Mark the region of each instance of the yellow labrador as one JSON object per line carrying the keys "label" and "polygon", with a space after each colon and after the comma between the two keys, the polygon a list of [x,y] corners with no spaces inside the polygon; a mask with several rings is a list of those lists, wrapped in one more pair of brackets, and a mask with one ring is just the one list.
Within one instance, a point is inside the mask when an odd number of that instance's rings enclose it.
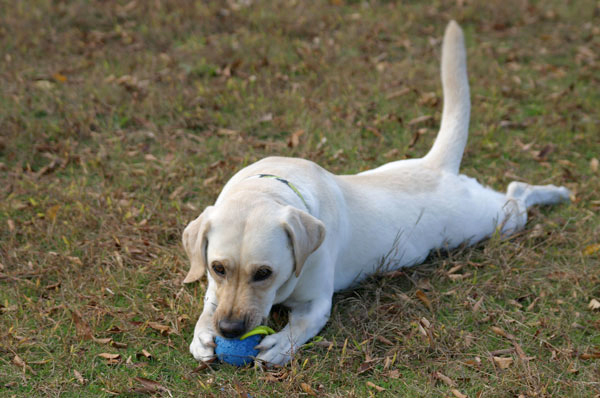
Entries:
{"label": "yellow labrador", "polygon": [[263,339],[259,346],[259,359],[272,364],[283,364],[289,361],[295,350],[321,330],[329,318],[334,291],[348,287],[376,270],[382,257],[391,253],[390,270],[421,263],[433,249],[455,247],[463,243],[473,244],[491,235],[498,229],[507,235],[522,228],[526,223],[528,207],[535,204],[549,204],[569,200],[569,191],[563,187],[530,185],[518,182],[510,183],[506,193],[497,192],[458,172],[468,133],[470,102],[463,34],[459,26],[452,20],[445,31],[441,64],[444,101],[440,131],[430,152],[421,159],[395,161],[359,174],[335,176],[311,161],[295,158],[269,157],[242,169],[228,181],[215,203],[187,226],[183,234],[183,244],[191,262],[191,269],[183,282],[195,282],[208,270],[208,282],[203,311],[196,325],[190,351],[197,360],[205,360],[214,356],[214,336],[236,337],[264,322],[274,304],[281,303],[290,309],[289,323],[279,332]]}

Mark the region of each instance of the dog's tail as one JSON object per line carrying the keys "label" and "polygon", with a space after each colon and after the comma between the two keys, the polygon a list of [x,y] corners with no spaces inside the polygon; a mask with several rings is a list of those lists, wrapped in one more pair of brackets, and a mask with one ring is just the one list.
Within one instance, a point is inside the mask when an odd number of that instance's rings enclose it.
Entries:
{"label": "dog's tail", "polygon": [[467,141],[470,113],[470,98],[466,62],[466,53],[463,34],[461,29],[455,21],[451,21],[448,25],[445,32],[442,49],[441,72],[444,99],[442,119],[439,132],[431,150],[423,159],[432,167],[458,174],[463,152]]}

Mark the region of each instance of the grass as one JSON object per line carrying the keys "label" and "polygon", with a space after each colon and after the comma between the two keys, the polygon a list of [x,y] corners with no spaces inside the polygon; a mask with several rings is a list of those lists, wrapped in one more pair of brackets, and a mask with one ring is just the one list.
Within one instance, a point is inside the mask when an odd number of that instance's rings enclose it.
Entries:
{"label": "grass", "polygon": [[[600,8],[596,1],[452,1],[420,2],[288,1],[276,2],[110,1],[1,1],[0,27],[0,295],[0,396],[256,396],[558,397],[592,397],[600,395],[600,320],[588,303],[600,297],[598,165],[599,133]],[[238,169],[269,154],[306,157],[337,173],[354,173],[398,158],[423,156],[433,141],[441,112],[439,73],[440,39],[449,18],[458,19],[466,32],[473,105],[471,131],[462,171],[499,190],[513,180],[567,185],[576,195],[573,204],[532,209],[526,231],[507,241],[492,239],[476,247],[430,256],[426,263],[394,276],[373,277],[355,290],[336,294],[331,322],[285,368],[269,370],[215,366],[202,370],[187,352],[195,321],[201,311],[204,282],[182,287],[188,264],[179,241],[183,226],[216,198],[221,186]],[[273,326],[283,326],[285,310],[273,314]],[[415,124],[410,121],[427,114],[433,119]],[[299,136],[298,145],[289,145],[292,134]]]}

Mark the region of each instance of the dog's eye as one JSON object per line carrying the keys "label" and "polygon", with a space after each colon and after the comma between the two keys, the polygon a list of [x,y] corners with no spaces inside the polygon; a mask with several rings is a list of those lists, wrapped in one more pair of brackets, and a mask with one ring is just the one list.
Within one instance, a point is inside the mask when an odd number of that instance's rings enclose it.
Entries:
{"label": "dog's eye", "polygon": [[212,266],[213,271],[218,275],[220,276],[224,276],[226,272],[224,266],[220,263],[213,263]]}
{"label": "dog's eye", "polygon": [[265,267],[261,268],[254,274],[253,279],[255,281],[261,281],[265,280],[271,276],[272,272],[269,268]]}

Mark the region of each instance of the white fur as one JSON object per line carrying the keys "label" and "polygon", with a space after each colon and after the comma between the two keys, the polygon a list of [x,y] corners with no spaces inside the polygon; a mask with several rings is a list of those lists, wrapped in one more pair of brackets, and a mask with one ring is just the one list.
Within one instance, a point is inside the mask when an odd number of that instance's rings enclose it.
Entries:
{"label": "white fur", "polygon": [[[470,105],[463,34],[459,26],[453,20],[446,29],[442,54],[442,74],[444,106],[440,132],[430,152],[424,158],[392,162],[361,174],[336,176],[307,160],[277,157],[266,158],[239,171],[225,186],[215,204],[189,225],[184,233],[184,244],[193,264],[185,283],[197,280],[214,260],[227,261],[229,275],[249,269],[252,264],[268,264],[274,272],[255,308],[262,317],[247,326],[251,329],[266,318],[273,304],[281,303],[290,308],[289,324],[278,333],[264,338],[260,345],[259,359],[272,364],[282,364],[288,361],[296,349],[319,332],[329,318],[334,291],[348,287],[375,271],[385,256],[390,270],[421,263],[433,249],[451,249],[463,243],[473,244],[492,235],[497,230],[508,235],[524,227],[527,219],[527,207],[536,204],[549,204],[569,200],[569,191],[563,187],[530,185],[518,182],[511,183],[506,193],[497,192],[458,172],[468,132]],[[198,361],[214,356],[213,336],[217,333],[212,317],[218,305],[216,291],[221,282],[235,284],[237,290],[254,282],[238,277],[219,282],[211,270],[208,274],[208,285],[203,313],[196,326],[190,351]],[[275,179],[251,178],[261,173],[276,175],[289,180],[300,192],[306,203],[291,189]]]}

